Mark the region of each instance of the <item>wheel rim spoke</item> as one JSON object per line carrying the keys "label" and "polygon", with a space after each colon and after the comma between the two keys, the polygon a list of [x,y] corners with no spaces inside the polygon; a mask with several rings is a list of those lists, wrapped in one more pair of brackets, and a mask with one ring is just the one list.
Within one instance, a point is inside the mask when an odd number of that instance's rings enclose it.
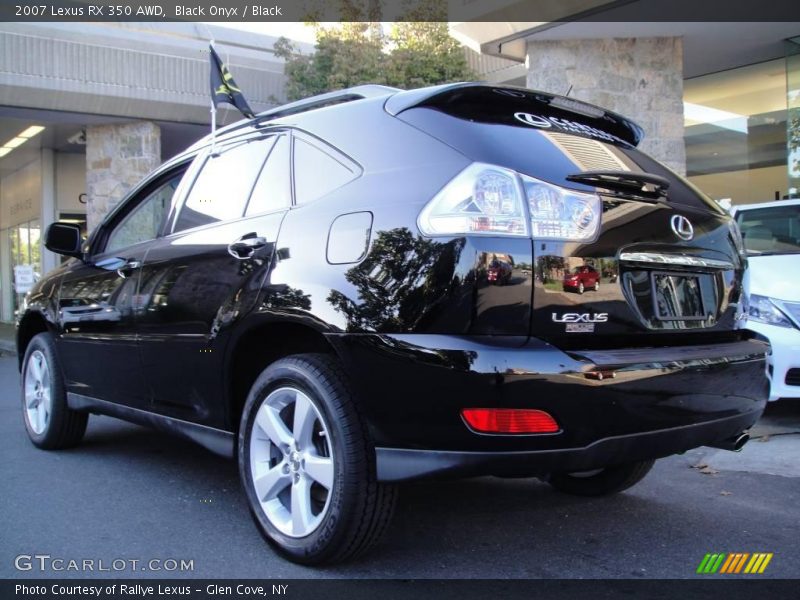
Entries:
{"label": "wheel rim spoke", "polygon": [[299,447],[305,448],[309,446],[312,439],[314,423],[316,422],[316,412],[311,402],[305,394],[296,394],[295,407],[293,425],[293,436]]}
{"label": "wheel rim spoke", "polygon": [[273,444],[282,449],[291,445],[293,441],[292,435],[280,417],[278,410],[265,404],[259,410],[256,419],[257,424],[264,432]]}
{"label": "wheel rim spoke", "polygon": [[318,456],[309,454],[305,458],[305,472],[315,481],[324,487],[329,490],[332,488],[334,479],[334,466],[331,458]]}
{"label": "wheel rim spoke", "polygon": [[266,502],[273,499],[284,489],[291,483],[291,477],[283,471],[283,465],[279,464],[259,477],[254,479],[254,486],[260,502]]}
{"label": "wheel rim spoke", "polygon": [[50,378],[49,369],[45,355],[40,350],[35,350],[31,355],[26,365],[23,384],[25,397],[25,405],[27,421],[30,428],[37,435],[42,434],[47,428],[51,411]]}
{"label": "wheel rim spoke", "polygon": [[36,409],[36,416],[38,424],[38,431],[40,432],[44,430],[45,423],[44,416],[44,411],[42,406],[40,402]]}
{"label": "wheel rim spoke", "polygon": [[40,383],[42,379],[42,370],[41,365],[42,357],[38,355],[32,358],[31,363],[31,368],[30,370],[35,382]]}
{"label": "wheel rim spoke", "polygon": [[335,480],[335,467],[328,427],[316,403],[304,392],[297,388],[286,386],[270,392],[259,407],[250,434],[249,449],[249,462],[254,494],[266,519],[284,535],[297,538],[309,535],[322,523],[328,511]]}
{"label": "wheel rim spoke", "polygon": [[314,517],[311,508],[310,482],[306,478],[301,476],[297,482],[292,486],[291,495],[292,532],[296,535],[302,535],[308,532]]}

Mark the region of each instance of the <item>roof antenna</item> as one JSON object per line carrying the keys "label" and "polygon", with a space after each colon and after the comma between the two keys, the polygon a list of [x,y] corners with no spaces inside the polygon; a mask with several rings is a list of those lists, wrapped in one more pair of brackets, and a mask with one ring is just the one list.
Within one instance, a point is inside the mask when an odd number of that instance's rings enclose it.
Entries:
{"label": "roof antenna", "polygon": [[568,90],[567,91],[565,95],[565,97],[568,97],[573,87],[573,85],[570,85]]}

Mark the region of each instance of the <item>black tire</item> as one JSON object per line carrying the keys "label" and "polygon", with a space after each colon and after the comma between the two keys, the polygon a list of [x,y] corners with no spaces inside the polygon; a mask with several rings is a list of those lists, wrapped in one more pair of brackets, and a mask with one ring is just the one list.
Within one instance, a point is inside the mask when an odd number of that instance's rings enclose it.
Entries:
{"label": "black tire", "polygon": [[578,294],[583,294],[585,290],[585,286],[584,286],[583,282],[579,282],[578,289],[577,287]]}
{"label": "black tire", "polygon": [[[374,449],[347,378],[335,357],[323,354],[298,354],[278,360],[266,368],[254,382],[244,407],[238,441],[238,456],[240,472],[252,516],[266,540],[283,556],[294,562],[308,565],[331,564],[355,557],[377,542],[387,528],[396,505],[397,487],[377,482]],[[283,532],[270,521],[257,496],[250,463],[251,443],[256,416],[270,394],[286,388],[303,392],[317,410],[329,433],[325,435],[333,454],[333,484],[327,492],[325,512],[315,529],[303,537],[296,537]],[[269,445],[271,453],[278,447]]]}
{"label": "black tire", "polygon": [[583,476],[576,473],[555,473],[550,475],[548,483],[561,492],[573,495],[584,496],[601,496],[614,494],[628,489],[643,479],[654,465],[655,460],[647,460],[645,461],[628,463],[621,465],[607,467],[594,474]]}
{"label": "black tire", "polygon": [[[25,428],[31,442],[40,449],[57,450],[75,446],[82,440],[87,426],[88,413],[71,410],[67,403],[66,390],[60,363],[53,339],[50,333],[44,332],[33,337],[28,345],[23,360],[21,374],[22,381],[21,390],[21,399]],[[30,383],[29,378],[29,362],[40,359],[46,360],[47,374],[44,378],[49,382],[50,410],[45,427],[33,426],[26,399],[26,384]]]}

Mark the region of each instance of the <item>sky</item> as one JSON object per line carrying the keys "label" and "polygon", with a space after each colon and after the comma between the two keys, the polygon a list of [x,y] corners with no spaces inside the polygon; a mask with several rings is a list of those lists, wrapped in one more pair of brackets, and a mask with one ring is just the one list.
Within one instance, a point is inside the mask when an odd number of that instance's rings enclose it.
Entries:
{"label": "sky", "polygon": [[313,27],[297,22],[208,22],[211,24],[233,29],[237,29],[279,37],[284,36],[290,39],[313,44],[315,41],[314,31]]}
{"label": "sky", "polygon": [[[229,22],[207,22],[210,24],[234,29],[238,29],[277,37],[284,36],[292,40],[314,44],[316,40],[313,27],[300,22]],[[385,22],[381,24],[384,32],[388,32],[391,27],[391,22]],[[322,22],[319,24],[325,27],[341,24],[336,22]]]}

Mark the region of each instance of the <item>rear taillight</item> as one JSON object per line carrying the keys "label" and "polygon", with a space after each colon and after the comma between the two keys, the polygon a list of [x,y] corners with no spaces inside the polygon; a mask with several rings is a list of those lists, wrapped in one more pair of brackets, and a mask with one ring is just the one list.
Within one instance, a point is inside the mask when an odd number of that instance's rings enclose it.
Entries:
{"label": "rear taillight", "polygon": [[418,223],[421,233],[432,236],[442,235],[481,234],[517,236],[528,236],[528,230],[519,181],[514,171],[480,163],[476,163],[469,166],[446,185],[420,213]]}
{"label": "rear taillight", "polygon": [[565,241],[592,242],[599,232],[602,208],[599,196],[571,190],[537,180],[502,167],[480,163],[473,163],[454,178],[423,208],[418,220],[420,231],[427,236],[448,236],[457,235],[530,236],[535,239]]}
{"label": "rear taillight", "polygon": [[514,434],[555,433],[559,431],[559,426],[551,415],[544,411],[533,409],[507,409],[473,408],[463,410],[462,415],[465,421],[470,428],[479,433]]}
{"label": "rear taillight", "polygon": [[524,175],[520,175],[523,184],[530,213],[532,237],[536,239],[583,242],[591,242],[595,240],[599,231],[602,211],[601,199],[598,195],[574,191],[537,180]]}

